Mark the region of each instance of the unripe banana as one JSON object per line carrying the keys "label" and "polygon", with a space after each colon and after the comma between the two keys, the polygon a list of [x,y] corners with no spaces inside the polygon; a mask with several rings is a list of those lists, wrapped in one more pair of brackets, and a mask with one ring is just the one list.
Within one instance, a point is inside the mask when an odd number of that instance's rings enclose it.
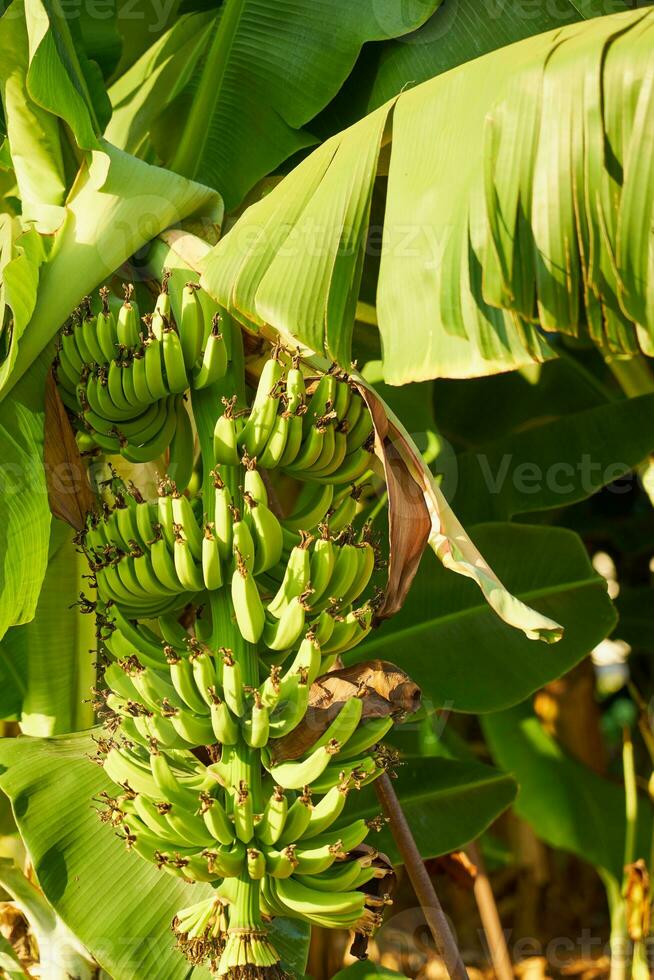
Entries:
{"label": "unripe banana", "polygon": [[213,473],[215,491],[214,528],[220,556],[223,561],[227,561],[232,555],[232,532],[233,522],[231,509],[232,505],[231,494],[228,487],[224,484],[221,475],[216,468]]}
{"label": "unripe banana", "polygon": [[265,612],[254,576],[248,570],[242,556],[236,551],[236,568],[233,573],[231,587],[232,600],[238,627],[244,639],[251,643],[257,643],[261,637],[265,624]]}
{"label": "unripe banana", "polygon": [[201,799],[200,812],[207,829],[214,839],[225,845],[231,844],[234,839],[234,826],[228,817],[225,809],[222,803],[218,799],[207,794],[202,794]]}
{"label": "unripe banana", "polygon": [[239,436],[239,444],[245,448],[250,458],[254,458],[264,447],[270,435],[277,412],[277,400],[279,396],[278,388],[283,375],[283,368],[278,358],[277,351],[273,350],[272,356],[266,363],[261,374],[257,390],[250,415]]}
{"label": "unripe banana", "polygon": [[279,521],[266,504],[257,500],[245,490],[244,495],[244,501],[246,509],[246,519],[251,530],[254,541],[255,557],[253,571],[256,576],[276,566],[282,557],[283,541],[282,529]]}
{"label": "unripe banana", "polygon": [[216,419],[213,435],[213,450],[215,463],[231,466],[238,466],[240,462],[240,456],[238,444],[238,437],[241,427],[234,415],[235,398],[230,401],[224,398],[225,412]]}
{"label": "unripe banana", "polygon": [[187,282],[182,293],[180,326],[179,330],[184,360],[187,371],[192,369],[200,355],[204,332],[202,308],[197,295],[198,287],[196,283]]}
{"label": "unripe banana", "polygon": [[276,764],[270,759],[267,763],[264,753],[264,764],[275,780],[285,789],[297,789],[306,785],[310,785],[321,776],[336,754],[341,750],[338,742],[331,742],[318,748],[305,759],[282,762]]}
{"label": "unripe banana", "polygon": [[267,744],[269,735],[269,710],[262,700],[259,692],[255,690],[253,694],[253,705],[250,719],[246,720],[243,727],[245,741],[251,748],[262,748]]}
{"label": "unripe banana", "polygon": [[202,546],[202,568],[204,584],[207,589],[212,590],[220,588],[223,584],[223,571],[218,542],[215,533],[215,523],[205,524]]}
{"label": "unripe banana", "polygon": [[284,829],[288,812],[288,800],[281,786],[275,785],[273,794],[269,798],[262,816],[255,830],[256,836],[264,845],[273,845],[278,842]]}
{"label": "unripe banana", "polygon": [[240,663],[235,659],[231,650],[223,649],[223,659],[222,682],[224,698],[230,710],[240,718],[245,714],[245,705],[243,683]]}
{"label": "unripe banana", "polygon": [[309,535],[302,535],[301,543],[292,550],[287,564],[282,583],[277,593],[266,608],[274,617],[279,618],[287,605],[293,600],[303,595],[306,591],[310,581],[310,561],[309,546],[312,540]]}
{"label": "unripe banana", "polygon": [[197,390],[209,386],[224,376],[227,369],[228,358],[225,342],[221,329],[221,315],[217,313],[213,317],[212,327],[207,340],[201,363],[194,372],[193,379],[193,385]]}
{"label": "unripe banana", "polygon": [[311,793],[309,787],[305,785],[302,792],[297,798],[289,809],[286,818],[283,830],[278,840],[278,846],[283,847],[293,844],[302,837],[310,821],[313,807]]}

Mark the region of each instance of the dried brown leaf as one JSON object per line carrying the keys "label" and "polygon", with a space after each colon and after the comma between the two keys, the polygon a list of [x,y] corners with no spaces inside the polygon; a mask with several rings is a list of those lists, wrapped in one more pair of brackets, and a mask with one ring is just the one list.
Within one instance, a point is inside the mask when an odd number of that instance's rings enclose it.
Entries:
{"label": "dried brown leaf", "polygon": [[88,480],[86,470],[76,442],[74,434],[51,371],[47,376],[45,399],[45,434],[44,457],[49,504],[52,514],[79,531],[84,525],[86,516],[95,504]]}
{"label": "dried brown leaf", "polygon": [[415,576],[423,553],[428,542],[431,529],[431,519],[425,500],[424,493],[401,454],[396,432],[393,431],[383,403],[371,389],[358,384],[359,390],[369,409],[375,430],[375,451],[383,465],[389,501],[389,554],[388,577],[383,602],[376,612],[377,619],[389,618],[401,608]]}
{"label": "dried brown leaf", "polygon": [[[378,618],[386,618],[399,610],[415,575],[424,546],[427,542],[445,567],[476,582],[490,606],[508,624],[522,630],[528,638],[542,640],[549,643],[558,641],[563,634],[563,628],[552,620],[526,605],[508,591],[477,549],[456,517],[417,448],[399,420],[373,389],[357,376],[356,383],[370,410],[376,430],[375,451],[382,461],[388,482],[390,554],[389,579],[383,603],[378,612]],[[425,539],[425,512],[427,516],[427,527]],[[411,541],[411,535],[416,535],[416,542]]]}
{"label": "dried brown leaf", "polygon": [[406,673],[390,663],[378,659],[368,662],[355,664],[323,675],[315,680],[311,688],[307,712],[302,722],[290,734],[270,742],[271,757],[277,762],[283,759],[296,759],[303,755],[327,729],[346,701],[358,696],[363,700],[362,720],[391,716],[400,718],[417,711],[420,706],[421,691]]}
{"label": "dried brown leaf", "polygon": [[646,864],[643,860],[639,860],[625,867],[626,877],[626,883],[624,892],[627,910],[627,927],[630,938],[634,941],[641,941],[650,933],[650,879]]}

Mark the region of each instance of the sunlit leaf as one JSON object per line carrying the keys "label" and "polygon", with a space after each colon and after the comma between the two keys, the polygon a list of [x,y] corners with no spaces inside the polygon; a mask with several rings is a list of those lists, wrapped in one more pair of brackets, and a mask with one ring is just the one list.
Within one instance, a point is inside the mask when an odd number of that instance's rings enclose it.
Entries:
{"label": "sunlit leaf", "polygon": [[89,571],[86,559],[76,552],[70,527],[60,521],[53,521],[48,565],[33,621],[11,629],[0,644],[0,654],[5,656],[8,670],[10,661],[18,670],[22,665],[25,672],[19,719],[23,733],[38,736],[61,734],[88,728],[93,724],[93,713],[89,703],[95,680],[95,624],[93,616],[80,614],[76,601],[85,584],[82,576]]}
{"label": "sunlit leaf", "polygon": [[66,220],[55,236],[52,248],[53,258],[41,267],[37,302],[32,316],[18,344],[18,354],[10,377],[5,380],[1,392],[3,397],[49,342],[80,299],[160,231],[199,210],[219,218],[219,202],[217,196],[208,189],[169,172],[149,165],[103,142],[102,150],[92,153],[90,163],[83,166],[72,193],[66,204]]}
{"label": "sunlit leaf", "polygon": [[174,137],[165,146],[161,140],[156,141],[167,166],[219,189],[230,209],[238,205],[250,189],[263,177],[296,152],[317,142],[304,126],[328,103],[348,75],[363,44],[405,34],[419,26],[440,4],[441,0],[412,0],[407,4],[376,0],[362,0],[354,5],[348,0],[289,0],[281,6],[260,0],[241,0],[223,7],[206,53],[203,68],[166,121],[166,135],[173,126]]}
{"label": "sunlit leaf", "polygon": [[[602,17],[527,39],[456,68],[401,94],[375,112],[389,114],[388,180],[377,291],[377,315],[382,342],[385,380],[394,384],[436,377],[470,377],[508,370],[554,356],[542,329],[589,337],[609,356],[654,351],[654,312],[647,284],[652,274],[651,218],[654,200],[649,141],[654,130],[653,11],[641,10]],[[360,256],[354,243],[365,240],[369,230],[366,208],[336,211],[327,187],[342,185],[353,201],[367,199],[375,179],[374,154],[379,137],[375,113],[324,143],[261,202],[250,208],[216,247],[205,268],[203,280],[219,301],[245,322],[267,324],[348,366],[354,309],[330,303],[332,297],[356,293],[360,280]],[[351,158],[372,161],[363,174],[352,174]],[[294,288],[282,291],[283,277],[291,268]],[[307,276],[315,284],[310,297],[301,286]],[[332,243],[342,240],[344,245],[336,263]]]}

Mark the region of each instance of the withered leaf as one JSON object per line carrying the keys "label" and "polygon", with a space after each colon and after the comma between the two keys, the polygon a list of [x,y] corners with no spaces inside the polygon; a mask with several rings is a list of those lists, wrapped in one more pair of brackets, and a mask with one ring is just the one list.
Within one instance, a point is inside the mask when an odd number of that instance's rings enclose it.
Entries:
{"label": "withered leaf", "polygon": [[383,465],[389,501],[389,554],[388,577],[383,602],[376,612],[376,618],[380,620],[391,617],[401,608],[415,576],[423,553],[428,542],[431,529],[431,518],[426,504],[423,490],[416,480],[401,453],[399,441],[402,437],[393,429],[382,402],[371,389],[356,382],[357,386],[369,409],[375,430],[375,452]]}
{"label": "withered leaf", "polygon": [[86,516],[95,504],[88,480],[86,470],[76,442],[74,434],[56,385],[55,377],[51,371],[47,376],[45,399],[45,430],[44,461],[50,509],[53,515],[79,530],[84,526]]}
{"label": "withered leaf", "polygon": [[646,864],[643,860],[639,860],[625,867],[626,876],[625,895],[627,910],[627,927],[630,938],[634,941],[640,941],[650,933],[650,879]]}
{"label": "withered leaf", "polygon": [[363,703],[362,720],[391,716],[400,718],[419,710],[421,694],[420,689],[405,672],[389,662],[378,660],[372,660],[329,672],[316,679],[310,690],[309,705],[303,721],[288,735],[270,742],[271,757],[277,762],[286,759],[296,759],[303,755],[326,730],[341,709],[344,703],[354,697],[360,697]]}

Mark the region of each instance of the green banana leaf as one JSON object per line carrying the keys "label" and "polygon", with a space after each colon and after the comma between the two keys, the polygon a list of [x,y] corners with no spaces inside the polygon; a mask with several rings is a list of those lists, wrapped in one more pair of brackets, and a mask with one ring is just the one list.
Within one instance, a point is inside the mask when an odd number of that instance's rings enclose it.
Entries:
{"label": "green banana leaf", "polygon": [[78,596],[85,586],[82,576],[89,573],[86,559],[78,554],[72,540],[72,529],[60,521],[53,519],[48,566],[33,620],[25,625],[10,629],[0,644],[0,660],[8,673],[21,671],[23,686],[18,714],[23,734],[37,736],[47,736],[79,731],[93,726],[93,712],[89,702],[95,681],[95,624],[93,616],[80,614],[77,604]]}
{"label": "green banana leaf", "polygon": [[[125,980],[182,980],[189,977],[205,980],[209,975],[205,969],[192,969],[175,947],[169,923],[178,909],[211,893],[210,886],[197,883],[191,888],[126,850],[111,828],[100,822],[92,804],[103,790],[111,792],[114,786],[89,758],[96,750],[93,738],[99,731],[52,739],[26,738],[0,740],[0,788],[10,797],[18,826],[33,861],[34,869],[46,898],[69,929],[111,976]],[[288,970],[300,975],[304,974],[310,928],[296,921],[277,919],[273,927],[273,940]]]}
{"label": "green banana leaf", "polygon": [[651,147],[654,113],[654,11],[645,9],[602,17],[533,37],[465,64],[399,95],[350,128],[326,141],[262,200],[250,207],[214,250],[204,269],[203,283],[231,313],[255,327],[266,324],[349,367],[351,339],[369,229],[370,205],[384,139],[384,172],[388,172],[382,237],[375,229],[378,254],[377,310],[386,382],[396,384],[436,377],[465,377],[491,374],[553,357],[546,331],[588,336],[609,356],[654,352],[654,307],[647,286],[654,254],[647,244],[654,200]]}
{"label": "green banana leaf", "polygon": [[[423,859],[441,855],[461,848],[479,836],[513,801],[517,790],[515,782],[497,769],[477,762],[411,756],[403,757],[397,771],[398,777],[393,784]],[[348,795],[348,807],[342,823],[361,817],[368,819],[377,815],[381,808],[373,785]],[[389,828],[385,827],[380,833],[370,837],[367,842],[389,856],[393,864],[401,864],[401,858]],[[386,740],[393,742],[391,732]],[[408,721],[407,727],[415,723]]]}
{"label": "green banana leaf", "polygon": [[460,575],[450,575],[427,551],[403,609],[368,638],[362,647],[344,656],[347,663],[377,657],[397,663],[421,686],[426,707],[466,712],[491,712],[521,701],[544,684],[566,672],[614,629],[616,615],[602,579],[593,570],[582,542],[574,533],[561,529],[497,523],[473,527],[470,534],[512,594],[544,614],[563,624],[565,631],[563,638],[553,646],[536,645],[498,619],[473,586]]}
{"label": "green banana leaf", "polygon": [[146,156],[150,148],[149,141],[150,131],[160,115],[186,86],[215,28],[216,15],[212,10],[181,15],[171,27],[147,49],[133,65],[116,79],[109,89],[113,112],[105,132],[105,139],[129,153]]}
{"label": "green banana leaf", "polygon": [[[495,761],[517,779],[520,787],[515,809],[547,844],[570,852],[602,869],[618,881],[622,880],[625,840],[625,798],[623,788],[597,774],[568,755],[555,740],[546,733],[532,711],[530,705],[526,703],[496,714],[485,715],[482,720],[483,729]],[[637,832],[637,857],[648,859],[651,844],[652,808],[643,793],[639,799],[639,812]]]}
{"label": "green banana leaf", "polygon": [[[345,0],[291,0],[283,4],[271,4],[261,0],[227,0],[203,32],[204,51],[192,45],[178,47],[173,35],[181,41],[186,30],[178,22],[148,50],[111,91],[112,104],[119,111],[106,136],[125,149],[132,134],[128,116],[143,112],[137,126],[150,132],[160,160],[171,169],[219,189],[229,209],[237,207],[254,185],[289,157],[317,141],[304,127],[333,97],[353,67],[363,43],[403,35],[422,25],[442,0],[413,0],[409,5],[363,0],[355,5]],[[152,73],[173,75],[180,72],[164,96],[163,89],[144,101],[145,91],[157,84]],[[201,54],[204,60],[189,82],[186,77]]]}

